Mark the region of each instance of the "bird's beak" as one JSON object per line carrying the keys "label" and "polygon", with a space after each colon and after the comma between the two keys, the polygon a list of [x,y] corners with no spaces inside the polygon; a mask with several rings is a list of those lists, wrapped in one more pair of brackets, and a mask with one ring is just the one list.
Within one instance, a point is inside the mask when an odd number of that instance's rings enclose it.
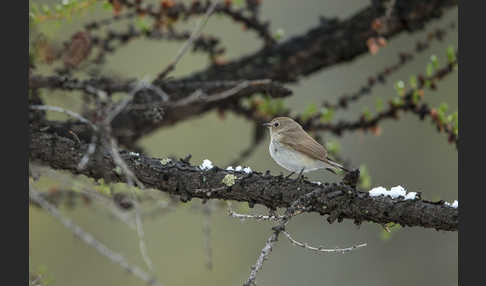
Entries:
{"label": "bird's beak", "polygon": [[268,127],[272,126],[271,125],[271,123],[269,122],[265,123],[263,123],[263,126]]}

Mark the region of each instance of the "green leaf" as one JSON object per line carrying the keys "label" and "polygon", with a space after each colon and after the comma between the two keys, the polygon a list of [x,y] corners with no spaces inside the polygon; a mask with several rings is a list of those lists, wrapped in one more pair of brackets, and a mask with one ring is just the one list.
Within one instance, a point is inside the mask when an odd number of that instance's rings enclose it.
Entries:
{"label": "green leaf", "polygon": [[443,102],[445,103],[441,103],[439,107],[439,110],[443,112],[444,113],[448,110],[448,106],[447,103]]}
{"label": "green leaf", "polygon": [[286,109],[284,103],[285,102],[281,99],[277,99],[275,100],[274,101],[274,114],[276,114],[283,113]]}
{"label": "green leaf", "polygon": [[39,7],[37,3],[32,3],[31,6],[31,12],[35,14],[39,13]]}
{"label": "green leaf", "polygon": [[284,101],[281,99],[273,99],[269,96],[264,96],[263,99],[263,103],[259,105],[259,111],[270,116],[284,112],[286,109],[284,105]]}
{"label": "green leaf", "polygon": [[108,11],[112,11],[113,10],[113,6],[112,3],[111,3],[108,1],[104,1],[102,5],[103,9]]}
{"label": "green leaf", "polygon": [[303,120],[306,120],[312,117],[318,112],[318,108],[316,104],[311,104],[310,103],[304,112],[302,116]]}
{"label": "green leaf", "polygon": [[451,44],[447,49],[447,54],[448,62],[451,63],[455,62],[456,60],[456,52],[453,46]]}
{"label": "green leaf", "polygon": [[331,108],[322,108],[321,111],[321,116],[320,118],[321,122],[330,122],[333,118],[334,114],[334,110]]}
{"label": "green leaf", "polygon": [[405,83],[401,80],[400,80],[395,83],[395,89],[397,92],[399,96],[403,96],[404,95],[405,87]]}
{"label": "green leaf", "polygon": [[409,83],[412,88],[415,89],[417,88],[417,80],[416,76],[412,75],[410,78]]}
{"label": "green leaf", "polygon": [[365,119],[369,121],[369,119],[370,121],[372,116],[370,111],[369,111],[368,107],[364,107],[363,111],[363,115]]}
{"label": "green leaf", "polygon": [[150,30],[150,24],[147,19],[148,18],[142,17],[138,17],[137,21],[136,22],[138,28],[144,32],[146,32]]}
{"label": "green leaf", "polygon": [[457,127],[456,126],[458,127],[458,113],[457,111],[453,113],[450,116],[452,117],[451,122],[453,125],[453,126]]}
{"label": "green leaf", "polygon": [[396,224],[391,222],[384,225],[391,231],[389,232],[388,232],[384,229],[383,228],[380,234],[380,238],[385,241],[387,241],[391,239],[393,234],[398,230],[401,228],[399,224]]}
{"label": "green leaf", "polygon": [[434,71],[434,65],[432,63],[428,63],[426,69],[426,73],[427,77],[431,77],[433,75]]}
{"label": "green leaf", "polygon": [[284,35],[285,37],[285,32],[282,28],[278,28],[280,29],[277,29],[274,35],[274,39],[278,41],[282,39],[283,39]]}
{"label": "green leaf", "polygon": [[42,10],[45,14],[49,14],[51,12],[49,6],[46,4],[45,3],[42,7]]}
{"label": "green leaf", "polygon": [[340,151],[341,146],[340,145],[338,141],[328,141],[326,144],[326,148],[330,154],[338,154]]}
{"label": "green leaf", "polygon": [[435,70],[436,69],[439,67],[438,58],[436,55],[431,55],[430,59],[432,64]]}
{"label": "green leaf", "polygon": [[232,0],[233,4],[235,7],[239,7],[243,5],[243,0]]}
{"label": "green leaf", "polygon": [[383,100],[381,98],[377,98],[376,100],[375,109],[377,112],[381,112],[382,111],[384,107]]}
{"label": "green leaf", "polygon": [[420,101],[420,97],[419,92],[418,90],[414,90],[413,94],[412,95],[412,101],[415,105],[416,104]]}
{"label": "green leaf", "polygon": [[370,176],[368,171],[366,165],[362,165],[359,167],[360,173],[359,184],[360,188],[367,190],[371,187],[371,176]]}
{"label": "green leaf", "polygon": [[438,118],[441,123],[446,123],[447,121],[447,119],[445,113],[447,112],[448,106],[446,103],[441,103],[437,110],[437,112]]}
{"label": "green leaf", "polygon": [[396,107],[398,107],[402,105],[403,103],[402,99],[400,97],[396,97],[392,99],[392,105]]}

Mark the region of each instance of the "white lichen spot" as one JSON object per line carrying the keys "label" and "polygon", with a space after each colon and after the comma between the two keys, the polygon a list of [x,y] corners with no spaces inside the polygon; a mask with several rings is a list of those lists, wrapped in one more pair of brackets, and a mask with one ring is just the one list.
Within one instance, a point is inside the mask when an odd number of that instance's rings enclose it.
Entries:
{"label": "white lichen spot", "polygon": [[213,165],[211,161],[207,159],[204,159],[202,164],[199,166],[201,170],[209,170],[213,168]]}
{"label": "white lichen spot", "polygon": [[411,192],[407,193],[404,199],[405,200],[412,200],[416,199],[417,193],[415,192]]}
{"label": "white lichen spot", "polygon": [[165,158],[161,160],[160,159],[160,163],[163,165],[165,165],[171,162],[172,160],[169,158]]}
{"label": "white lichen spot", "polygon": [[369,195],[372,197],[380,196],[381,195],[386,195],[388,191],[387,192],[386,188],[379,186],[381,187],[376,187],[369,191]]}
{"label": "white lichen spot", "polygon": [[233,169],[233,167],[232,166],[228,166],[226,170],[230,171],[245,172],[247,174],[248,174],[252,173],[252,169],[250,167],[246,167],[238,166]]}
{"label": "white lichen spot", "polygon": [[389,196],[393,198],[398,198],[400,196],[405,197],[406,193],[406,190],[401,186],[395,186],[397,187],[393,187],[390,189],[390,193]]}
{"label": "white lichen spot", "polygon": [[376,187],[369,191],[369,195],[372,197],[376,197],[381,195],[390,197],[394,199],[399,197],[403,197],[405,201],[406,200],[412,200],[416,199],[417,195],[417,193],[415,192],[411,192],[407,193],[407,192],[401,185],[393,187],[389,190],[385,188],[380,186]]}
{"label": "white lichen spot", "polygon": [[322,186],[322,183],[318,181],[312,181],[312,183],[320,186],[321,184]]}
{"label": "white lichen spot", "polygon": [[250,167],[247,167],[242,170],[247,174],[248,174],[252,173],[252,171]]}
{"label": "white lichen spot", "polygon": [[458,208],[458,202],[459,201],[455,200],[454,201],[452,204],[447,202],[444,202],[444,205],[454,208]]}
{"label": "white lichen spot", "polygon": [[231,174],[228,174],[223,178],[222,183],[229,187],[235,184],[235,181],[237,177],[235,175]]}

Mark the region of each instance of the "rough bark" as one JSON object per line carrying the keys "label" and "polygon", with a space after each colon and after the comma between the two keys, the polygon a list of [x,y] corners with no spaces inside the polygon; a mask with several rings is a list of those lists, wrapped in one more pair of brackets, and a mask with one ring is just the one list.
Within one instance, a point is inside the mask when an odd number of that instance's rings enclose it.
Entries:
{"label": "rough bark", "polygon": [[[327,220],[331,223],[337,220],[350,219],[359,224],[365,221],[383,224],[391,222],[398,223],[404,226],[418,226],[426,228],[434,228],[438,230],[457,231],[458,225],[458,209],[445,206],[442,201],[432,202],[420,199],[406,201],[387,197],[370,197],[367,192],[358,191],[345,184],[326,184],[319,185],[306,181],[298,181],[255,171],[249,174],[242,172],[227,171],[216,167],[210,170],[204,171],[184,160],[174,160],[164,165],[159,158],[152,158],[134,153],[122,151],[121,155],[135,175],[145,186],[178,196],[183,201],[188,201],[194,198],[207,199],[233,200],[248,203],[251,207],[257,203],[272,209],[287,207],[305,194],[318,190],[318,195],[309,197],[306,203],[307,212],[316,212],[322,215],[328,215]],[[57,130],[48,128],[40,129],[31,129],[30,148],[30,159],[57,169],[67,170],[75,174],[79,173],[96,179],[103,178],[108,181],[119,182],[125,180],[123,175],[117,170],[107,150],[101,150],[93,156],[84,170],[78,171],[77,166],[87,148],[87,144],[59,135]],[[228,173],[238,177],[234,185],[227,186],[221,182]]]}
{"label": "rough bark", "polygon": [[[270,79],[281,83],[294,82],[301,77],[309,75],[335,65],[352,61],[357,57],[368,53],[367,39],[378,36],[377,31],[372,28],[373,21],[383,16],[385,12],[383,5],[375,4],[383,1],[375,1],[375,3],[359,11],[354,15],[345,20],[327,19],[321,19],[320,24],[301,35],[289,39],[278,44],[269,45],[254,53],[234,60],[224,64],[210,66],[206,69],[186,77],[168,82],[164,81],[153,82],[170,95],[179,99],[190,95],[188,88],[205,82],[235,80]],[[139,109],[135,112],[123,112],[115,119],[113,129],[118,140],[125,145],[130,146],[141,137],[163,126],[172,125],[180,121],[216,108],[224,108],[237,101],[238,97],[226,101],[225,106],[213,104],[173,111],[168,109],[163,120],[147,120],[147,114],[152,115],[155,111],[158,115],[156,96],[151,91],[147,91],[147,98],[151,98],[152,105],[143,110]],[[386,22],[386,30],[379,35],[389,40],[404,32],[411,32],[421,29],[433,19],[441,17],[444,11],[456,5],[457,1],[453,0],[413,1],[397,0],[390,16]],[[44,87],[64,89],[81,89],[86,91],[86,87],[78,82],[73,83],[63,82],[55,78],[44,78],[37,76],[30,79],[30,87]],[[105,89],[109,92],[119,91],[130,92],[130,82],[119,82],[109,79],[90,80],[89,84],[96,88]]]}
{"label": "rough bark", "polygon": [[[272,46],[222,65],[213,66],[183,79],[183,81],[204,80],[226,80],[267,78],[282,82],[296,82],[300,77],[309,75],[330,66],[351,61],[357,57],[368,53],[368,48],[366,43],[369,38],[377,36],[377,32],[372,27],[372,22],[376,19],[382,17],[385,12],[383,6],[372,4],[345,20],[327,19],[322,19],[319,25],[303,34],[289,39],[277,45]],[[386,26],[386,31],[379,35],[389,40],[403,32],[412,32],[424,28],[427,23],[442,16],[443,12],[457,4],[456,0],[414,1],[405,1],[397,0]]]}

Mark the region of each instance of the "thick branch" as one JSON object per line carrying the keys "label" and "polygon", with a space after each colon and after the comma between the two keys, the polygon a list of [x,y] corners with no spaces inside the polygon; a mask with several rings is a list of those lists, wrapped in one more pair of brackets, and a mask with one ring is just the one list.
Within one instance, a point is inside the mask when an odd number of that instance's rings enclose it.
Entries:
{"label": "thick branch", "polygon": [[[377,31],[372,28],[372,24],[375,19],[382,17],[385,12],[383,8],[373,4],[347,19],[341,21],[323,19],[320,24],[303,35],[297,36],[279,44],[268,46],[253,54],[235,60],[226,64],[215,65],[185,78],[170,82],[162,81],[157,81],[153,83],[168,93],[172,97],[175,93],[176,100],[188,95],[196,89],[184,93],[181,89],[194,85],[233,80],[269,79],[284,82],[290,82],[297,81],[299,77],[308,75],[339,63],[348,62],[368,52],[366,42],[369,38],[377,35]],[[142,136],[166,124],[173,124],[194,115],[198,115],[217,107],[225,107],[220,104],[208,104],[200,105],[179,111],[166,110],[164,120],[160,120],[160,111],[157,102],[152,100],[144,100],[144,103],[154,103],[143,109],[139,109],[135,112],[122,112],[114,122],[113,131],[119,142],[129,146]],[[397,0],[392,12],[387,21],[386,32],[379,35],[390,39],[404,31],[412,31],[423,27],[427,22],[442,15],[443,11],[455,5],[455,0],[413,1]],[[29,83],[31,88],[44,87],[62,89],[80,89],[92,94],[93,87],[110,93],[120,91],[130,92],[131,82],[118,82],[106,79],[90,80],[87,88],[86,82],[63,80],[55,77],[47,78],[32,76]],[[154,97],[153,92],[147,90],[148,98]],[[173,90],[173,86],[179,86],[177,90]],[[126,125],[131,122],[135,124]]]}
{"label": "thick branch", "polygon": [[[198,82],[165,82],[160,89],[169,95],[169,101],[165,102],[160,100],[160,95],[155,92],[153,88],[141,88],[134,94],[133,99],[114,119],[112,123],[113,134],[122,145],[132,146],[137,139],[159,127],[163,126],[172,125],[178,122],[201,114],[215,108],[224,109],[231,106],[237,100],[259,93],[268,95],[275,98],[290,96],[292,92],[278,83],[270,80],[255,80],[253,81],[220,81]],[[119,92],[131,93],[135,88],[136,84],[135,80],[120,82],[104,78],[84,81],[56,76],[49,77],[37,76],[30,76],[29,85],[33,88],[45,88],[82,91],[93,94],[102,89],[108,93]],[[77,132],[84,133],[81,129]]]}
{"label": "thick branch", "polygon": [[[336,220],[351,219],[357,224],[367,221],[383,224],[391,222],[398,223],[404,226],[418,226],[440,230],[457,231],[458,223],[458,209],[446,206],[441,202],[432,202],[419,199],[406,201],[384,197],[370,197],[367,192],[360,192],[344,184],[325,184],[319,185],[306,181],[296,181],[279,176],[273,176],[256,172],[248,174],[242,172],[228,171],[215,167],[210,170],[205,171],[184,161],[172,161],[163,165],[159,159],[122,151],[121,156],[135,175],[145,186],[179,196],[182,201],[188,201],[193,198],[231,200],[246,202],[251,206],[258,204],[274,209],[281,207],[288,207],[304,194],[321,189],[318,196],[309,198],[307,212],[315,212],[328,216],[327,220],[330,224]],[[41,132],[31,129],[30,160],[38,161],[57,169],[64,169],[76,174],[80,173],[93,178],[103,178],[109,181],[119,182],[124,181],[123,175],[118,172],[108,151],[99,149],[99,156],[93,156],[84,170],[78,171],[77,166],[88,147],[87,143],[80,143],[70,138],[60,136],[54,133]],[[228,173],[238,177],[234,185],[227,186],[221,182]]]}
{"label": "thick branch", "polygon": [[[372,29],[372,21],[384,15],[384,10],[371,4],[349,18],[342,21],[334,20],[322,20],[320,24],[303,35],[299,35],[277,45],[263,49],[257,52],[222,65],[216,65],[192,75],[184,80],[226,80],[267,78],[283,82],[292,82],[297,81],[299,77],[305,76],[319,71],[324,68],[353,60],[358,56],[368,53],[367,40],[377,35],[376,31]],[[423,28],[425,24],[435,18],[440,17],[445,10],[457,4],[454,0],[415,1],[397,0],[395,6],[387,24],[387,31],[380,36],[390,39],[406,31],[412,31]]]}

